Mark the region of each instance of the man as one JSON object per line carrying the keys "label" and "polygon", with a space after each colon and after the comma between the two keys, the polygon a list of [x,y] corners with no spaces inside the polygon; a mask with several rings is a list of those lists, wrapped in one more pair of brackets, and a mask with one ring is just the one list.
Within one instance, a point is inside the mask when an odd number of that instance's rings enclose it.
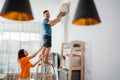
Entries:
{"label": "man", "polygon": [[65,17],[65,14],[67,13],[63,12],[55,19],[51,20],[49,20],[50,16],[50,14],[48,10],[45,10],[43,13],[43,14],[45,18],[43,21],[43,32],[44,30],[43,40],[44,42],[42,48],[41,46],[42,50],[41,52],[43,52],[41,53],[45,55],[45,59],[44,63],[46,64],[50,64],[49,61],[49,56],[50,50],[52,46],[51,42],[53,41],[51,41],[52,35],[52,31],[51,27],[55,25],[59,22],[60,22],[61,19],[64,15]]}

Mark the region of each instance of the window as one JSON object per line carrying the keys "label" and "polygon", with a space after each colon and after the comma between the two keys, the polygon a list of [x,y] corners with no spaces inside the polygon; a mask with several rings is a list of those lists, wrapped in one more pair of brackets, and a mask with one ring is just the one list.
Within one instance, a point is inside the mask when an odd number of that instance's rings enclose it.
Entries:
{"label": "window", "polygon": [[[42,42],[42,30],[41,23],[39,22],[0,22],[0,73],[18,73],[19,71],[19,66],[17,62],[18,50],[22,48],[26,49],[28,51],[29,55],[36,51],[41,46]],[[35,61],[37,61],[35,60],[39,58],[37,58],[32,60]],[[31,70],[34,71],[35,71],[35,67],[34,69]]]}

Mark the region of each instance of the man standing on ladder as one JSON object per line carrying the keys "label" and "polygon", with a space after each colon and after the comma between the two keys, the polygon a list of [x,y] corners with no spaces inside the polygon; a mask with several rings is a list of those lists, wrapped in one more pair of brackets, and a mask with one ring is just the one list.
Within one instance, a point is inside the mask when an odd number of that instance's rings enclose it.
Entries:
{"label": "man standing on ladder", "polygon": [[43,13],[43,14],[45,18],[43,21],[43,31],[44,31],[43,35],[44,33],[43,38],[43,42],[44,42],[42,47],[41,48],[41,52],[45,57],[44,63],[47,64],[53,65],[49,62],[49,56],[50,50],[52,46],[51,41],[52,43],[51,37],[52,39],[52,31],[51,27],[55,25],[59,22],[61,21],[59,20],[61,20],[63,16],[65,16],[66,13],[65,12],[61,12],[61,13],[56,19],[50,20],[49,21],[50,15],[50,14],[48,10],[45,10]]}

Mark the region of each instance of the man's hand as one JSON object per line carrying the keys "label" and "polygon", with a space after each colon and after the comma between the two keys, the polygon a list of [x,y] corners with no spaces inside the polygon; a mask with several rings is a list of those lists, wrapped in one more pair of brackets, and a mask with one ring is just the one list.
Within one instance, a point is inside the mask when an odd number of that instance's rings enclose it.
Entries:
{"label": "man's hand", "polygon": [[67,14],[64,10],[62,13],[61,11],[61,16],[63,17]]}

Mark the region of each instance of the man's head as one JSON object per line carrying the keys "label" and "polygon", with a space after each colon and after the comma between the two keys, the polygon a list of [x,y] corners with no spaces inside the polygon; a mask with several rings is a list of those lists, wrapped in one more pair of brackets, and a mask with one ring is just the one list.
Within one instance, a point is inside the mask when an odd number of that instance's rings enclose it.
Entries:
{"label": "man's head", "polygon": [[45,10],[43,13],[45,18],[50,18],[50,14],[48,10]]}

